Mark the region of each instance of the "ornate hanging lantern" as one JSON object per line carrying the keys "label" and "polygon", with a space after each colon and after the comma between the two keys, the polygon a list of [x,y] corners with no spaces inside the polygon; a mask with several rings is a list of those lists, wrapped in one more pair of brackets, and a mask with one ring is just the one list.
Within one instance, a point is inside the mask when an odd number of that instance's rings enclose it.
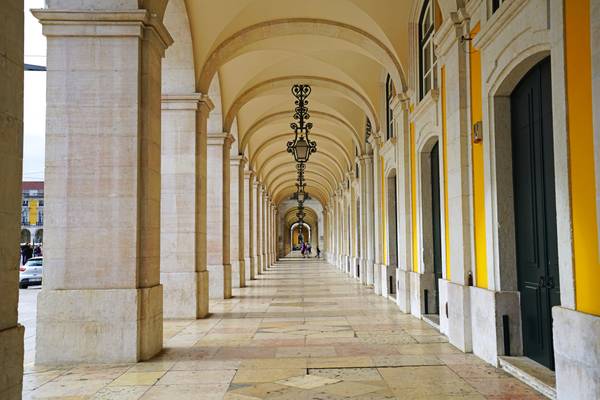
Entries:
{"label": "ornate hanging lantern", "polygon": [[295,135],[294,139],[287,142],[287,151],[293,155],[296,162],[301,163],[306,163],[309,159],[311,154],[317,151],[317,146],[315,141],[310,140],[309,135],[312,128],[312,123],[307,121],[310,117],[307,106],[308,104],[307,98],[311,92],[311,86],[304,84],[295,84],[292,88],[292,93],[296,99],[294,104],[296,105],[293,117],[298,122],[293,122],[289,125],[294,131]]}

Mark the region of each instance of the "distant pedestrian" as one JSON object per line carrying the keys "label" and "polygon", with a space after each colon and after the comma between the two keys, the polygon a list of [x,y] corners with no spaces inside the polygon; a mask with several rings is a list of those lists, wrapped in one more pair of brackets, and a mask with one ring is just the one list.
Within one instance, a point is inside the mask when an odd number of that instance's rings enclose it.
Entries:
{"label": "distant pedestrian", "polygon": [[307,250],[306,245],[303,241],[301,244],[301,253],[303,258],[305,258],[306,250]]}
{"label": "distant pedestrian", "polygon": [[37,245],[39,246],[35,246],[33,253],[34,257],[41,257],[42,255],[42,253],[41,246]]}
{"label": "distant pedestrian", "polygon": [[307,246],[308,257],[311,257],[311,252],[312,248],[310,243],[308,243]]}
{"label": "distant pedestrian", "polygon": [[316,252],[317,256],[317,258],[320,258],[321,252],[320,248],[317,246]]}

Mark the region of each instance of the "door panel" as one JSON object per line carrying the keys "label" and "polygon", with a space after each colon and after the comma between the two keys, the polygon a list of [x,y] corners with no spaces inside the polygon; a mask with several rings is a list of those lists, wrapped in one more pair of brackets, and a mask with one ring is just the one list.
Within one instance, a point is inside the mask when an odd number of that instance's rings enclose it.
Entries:
{"label": "door panel", "polygon": [[431,165],[430,163],[431,175],[431,188],[432,210],[432,218],[433,252],[433,259],[435,286],[435,307],[436,313],[439,313],[439,283],[438,279],[442,279],[442,265],[441,242],[441,227],[440,196],[439,154],[439,143],[436,143],[432,149],[430,154]]}
{"label": "door panel", "polygon": [[559,298],[555,195],[551,97],[550,59],[545,59],[529,71],[512,93],[511,101],[513,172],[517,265],[522,317],[523,342],[525,355],[552,369],[554,365],[552,338],[551,308],[558,304]]}

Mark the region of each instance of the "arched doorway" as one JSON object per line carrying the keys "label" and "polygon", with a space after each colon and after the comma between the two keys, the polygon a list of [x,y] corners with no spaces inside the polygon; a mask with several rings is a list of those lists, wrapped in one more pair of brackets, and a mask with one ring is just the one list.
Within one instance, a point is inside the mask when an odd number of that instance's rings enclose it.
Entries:
{"label": "arched doorway", "polygon": [[43,229],[39,229],[35,232],[34,239],[34,243],[37,244],[43,244]]}
{"label": "arched doorway", "polygon": [[559,286],[555,189],[550,57],[537,64],[522,78],[510,96],[511,110],[511,130],[516,250],[516,259],[521,309],[521,315],[524,355],[554,370],[551,308],[560,304],[560,291]]}
{"label": "arched doorway", "polygon": [[31,241],[31,232],[27,229],[23,229],[21,230],[20,239],[21,243],[30,243]]}
{"label": "arched doorway", "polygon": [[301,226],[297,222],[290,227],[291,233],[291,244],[292,250],[299,250],[302,242],[310,243],[311,237],[311,229],[309,225],[305,223]]}
{"label": "arched doorway", "polygon": [[440,184],[439,161],[439,142],[436,142],[430,153],[430,165],[431,193],[432,239],[431,243],[433,259],[434,289],[434,303],[430,313],[439,314],[439,279],[442,279],[442,265],[441,242],[441,219],[440,196]]}
{"label": "arched doorway", "polygon": [[396,270],[398,266],[398,251],[397,228],[397,196],[396,173],[393,169],[388,176],[386,188],[387,188],[387,221],[388,255],[387,277],[388,279],[388,294],[396,294]]}

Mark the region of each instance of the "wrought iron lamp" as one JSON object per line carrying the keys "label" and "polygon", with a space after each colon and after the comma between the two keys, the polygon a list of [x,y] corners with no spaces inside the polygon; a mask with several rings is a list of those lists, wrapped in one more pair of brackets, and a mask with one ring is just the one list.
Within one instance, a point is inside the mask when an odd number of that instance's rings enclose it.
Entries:
{"label": "wrought iron lamp", "polygon": [[296,105],[293,117],[297,122],[293,122],[289,125],[294,131],[295,135],[294,139],[287,142],[287,151],[293,155],[296,162],[301,163],[306,163],[309,159],[311,154],[317,151],[317,145],[315,141],[310,140],[309,135],[312,128],[312,123],[307,121],[310,117],[307,106],[308,102],[307,98],[311,92],[311,87],[306,84],[295,84],[292,88],[292,93],[296,99],[294,104]]}

